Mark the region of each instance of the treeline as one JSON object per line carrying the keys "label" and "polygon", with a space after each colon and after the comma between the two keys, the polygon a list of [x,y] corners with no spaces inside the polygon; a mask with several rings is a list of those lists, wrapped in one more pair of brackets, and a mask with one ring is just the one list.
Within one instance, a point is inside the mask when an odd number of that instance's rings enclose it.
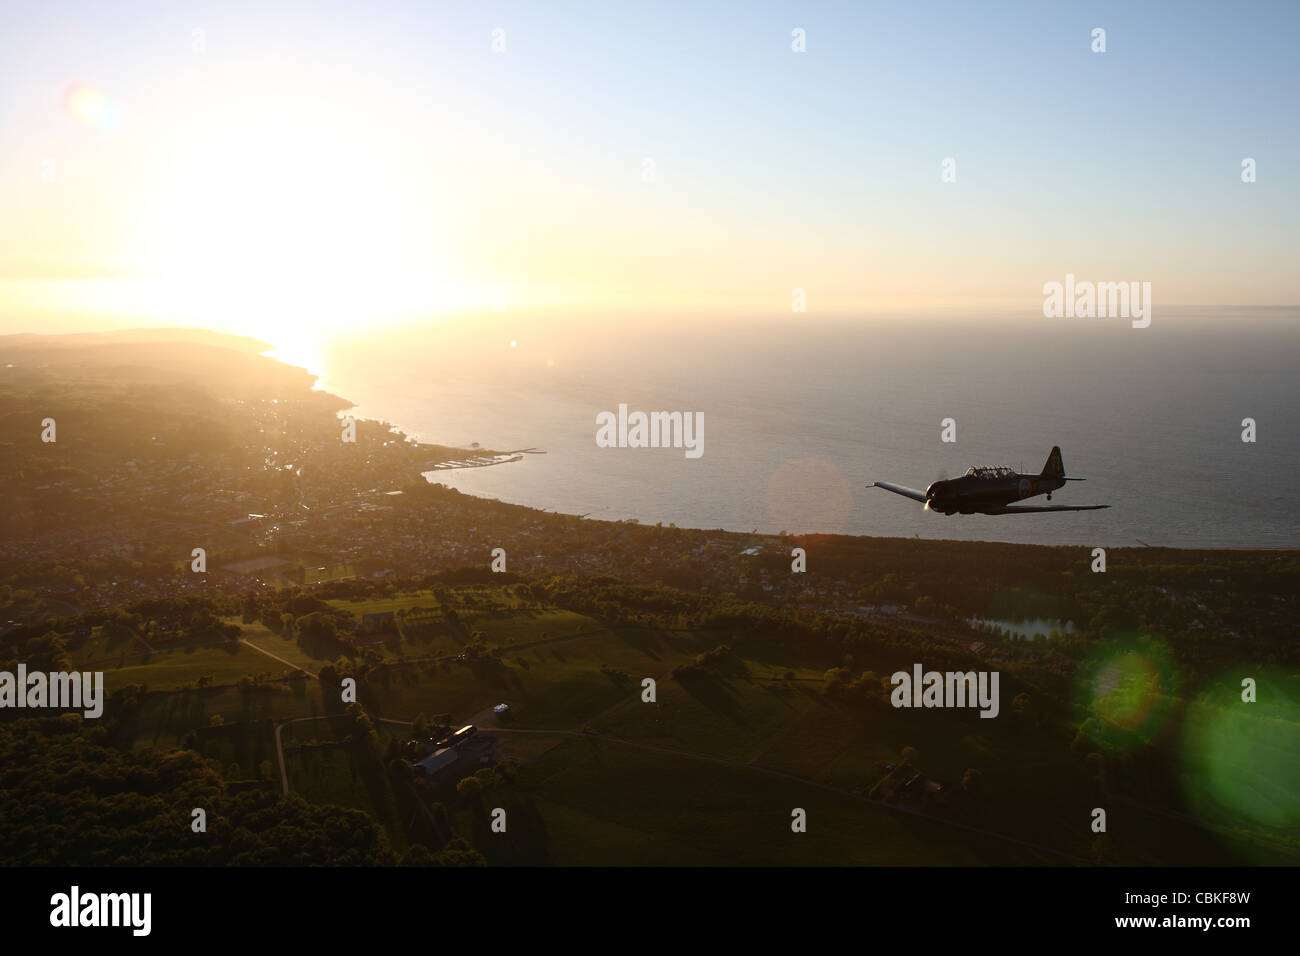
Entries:
{"label": "treeline", "polygon": [[[228,793],[217,765],[193,751],[121,750],[111,744],[111,727],[93,725],[74,713],[57,717],[21,720],[0,725],[0,820],[0,858],[12,865],[54,866],[151,865],[233,866],[318,865],[384,865],[398,862],[381,828],[362,811],[306,803],[301,798],[264,790]],[[194,808],[206,812],[206,833],[192,831]]]}
{"label": "treeline", "polygon": [[[202,757],[195,749],[128,749],[129,725],[139,708],[142,689],[135,686],[116,692],[103,720],[87,721],[76,713],[0,722],[0,856],[8,865],[29,866],[466,866],[483,865],[483,857],[455,833],[438,848],[414,842],[400,859],[393,851],[383,827],[364,811],[307,802],[300,797],[224,779],[219,761]],[[368,717],[353,705],[349,745],[379,767],[376,735]],[[194,809],[204,810],[204,832],[194,832]]]}

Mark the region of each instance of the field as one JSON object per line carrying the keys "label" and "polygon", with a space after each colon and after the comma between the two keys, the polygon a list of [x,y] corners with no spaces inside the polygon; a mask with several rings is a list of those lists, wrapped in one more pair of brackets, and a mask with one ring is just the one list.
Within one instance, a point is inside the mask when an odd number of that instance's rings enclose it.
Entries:
{"label": "field", "polygon": [[[569,740],[555,747],[523,771],[515,791],[497,801],[492,794],[458,814],[457,823],[495,864],[680,865],[1019,864],[1053,861],[1012,844],[897,813],[886,808],[777,777],[593,740]],[[507,811],[507,833],[491,834],[483,807],[500,806]],[[807,812],[808,832],[792,833],[791,814],[796,807]]]}
{"label": "field", "polygon": [[[985,721],[973,709],[908,712],[838,699],[823,693],[825,671],[839,663],[813,651],[742,633],[606,626],[580,613],[492,599],[487,588],[443,593],[461,609],[448,625],[431,592],[337,605],[356,615],[393,611],[404,624],[358,681],[358,701],[379,734],[378,753],[355,745],[338,693],[255,650],[250,644],[315,674],[329,658],[258,624],[242,624],[241,643],[140,653],[135,639],[94,635],[75,651],[82,660],[100,654],[109,691],[133,682],[149,687],[133,729],[135,746],[171,747],[198,729],[200,751],[242,779],[281,782],[273,730],[280,725],[288,787],[310,801],[360,808],[381,822],[399,853],[416,840],[436,847],[446,835],[432,813],[441,802],[455,827],[494,863],[657,864],[982,864],[1087,863],[1094,855],[1088,815],[1100,798],[1084,762],[1069,750],[1070,735],[1011,716]],[[444,772],[427,795],[383,766],[380,756],[410,736],[409,723],[422,714],[478,723],[497,761],[511,756],[521,765],[516,778],[470,798],[456,793],[454,781],[481,768],[474,758]],[[1190,819],[1111,803],[1131,859],[1146,862],[1238,862],[1237,850]],[[889,806],[866,798],[906,748],[913,767],[948,790],[946,805]],[[718,667],[673,673],[722,645],[732,648]],[[510,822],[506,835],[487,829],[491,809],[505,808]],[[856,661],[854,667],[888,675],[901,660]],[[789,816],[796,806],[808,812],[807,833],[792,833]],[[961,794],[971,768],[983,781],[979,800]],[[235,687],[241,675],[268,675],[261,687]],[[485,655],[465,658],[466,632]],[[646,677],[655,681],[655,701],[642,699]],[[498,720],[490,708],[509,703],[509,713]],[[1004,709],[1018,687],[1003,686]]]}

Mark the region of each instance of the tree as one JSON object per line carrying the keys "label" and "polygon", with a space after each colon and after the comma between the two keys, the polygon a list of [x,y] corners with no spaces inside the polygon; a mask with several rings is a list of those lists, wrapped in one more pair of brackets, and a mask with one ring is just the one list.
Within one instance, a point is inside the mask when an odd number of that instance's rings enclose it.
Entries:
{"label": "tree", "polygon": [[458,793],[467,799],[472,799],[478,796],[481,792],[483,788],[482,780],[474,776],[470,776],[458,781],[456,788]]}
{"label": "tree", "polygon": [[848,681],[850,674],[848,667],[838,667],[827,670],[824,674],[824,678],[823,693],[829,696],[834,695]]}
{"label": "tree", "polygon": [[331,690],[337,690],[341,683],[341,676],[336,668],[333,664],[327,663],[322,665],[318,672],[318,679],[323,686]]}
{"label": "tree", "polygon": [[913,764],[919,759],[919,752],[913,746],[906,746],[902,748],[901,756],[904,763]]}
{"label": "tree", "polygon": [[398,865],[405,867],[420,866],[433,866],[434,857],[425,846],[419,843],[412,843]]}
{"label": "tree", "polygon": [[464,838],[458,835],[454,835],[434,858],[434,865],[445,866],[486,866],[486,861],[482,854],[473,848]]}

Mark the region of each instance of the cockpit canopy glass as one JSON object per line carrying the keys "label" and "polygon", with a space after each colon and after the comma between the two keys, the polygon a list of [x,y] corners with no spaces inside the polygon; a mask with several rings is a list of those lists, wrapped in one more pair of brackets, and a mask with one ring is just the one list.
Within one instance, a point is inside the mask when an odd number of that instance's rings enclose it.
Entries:
{"label": "cockpit canopy glass", "polygon": [[1007,466],[971,466],[965,473],[967,477],[990,478],[998,478],[1011,477],[1015,475],[1014,470]]}

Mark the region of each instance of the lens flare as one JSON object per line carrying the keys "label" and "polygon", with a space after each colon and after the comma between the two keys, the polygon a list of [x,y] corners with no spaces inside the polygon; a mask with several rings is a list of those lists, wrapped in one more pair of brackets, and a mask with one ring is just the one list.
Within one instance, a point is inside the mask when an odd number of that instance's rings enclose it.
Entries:
{"label": "lens flare", "polygon": [[[1300,690],[1295,679],[1263,668],[1242,667],[1208,686],[1188,707],[1183,734],[1183,780],[1189,806],[1210,825],[1249,829],[1257,837],[1280,837],[1292,846],[1300,845]],[[1247,679],[1253,682],[1253,702],[1242,684]]]}
{"label": "lens flare", "polygon": [[94,128],[105,130],[118,128],[121,124],[121,112],[119,106],[111,100],[101,91],[83,83],[73,83],[64,89],[63,102],[65,111],[76,120]]}
{"label": "lens flare", "polygon": [[1149,635],[1121,636],[1107,641],[1080,667],[1076,698],[1086,718],[1079,732],[1083,738],[1108,753],[1120,753],[1132,750],[1152,740],[1166,723],[1177,702],[1177,677],[1172,656],[1162,641]]}

